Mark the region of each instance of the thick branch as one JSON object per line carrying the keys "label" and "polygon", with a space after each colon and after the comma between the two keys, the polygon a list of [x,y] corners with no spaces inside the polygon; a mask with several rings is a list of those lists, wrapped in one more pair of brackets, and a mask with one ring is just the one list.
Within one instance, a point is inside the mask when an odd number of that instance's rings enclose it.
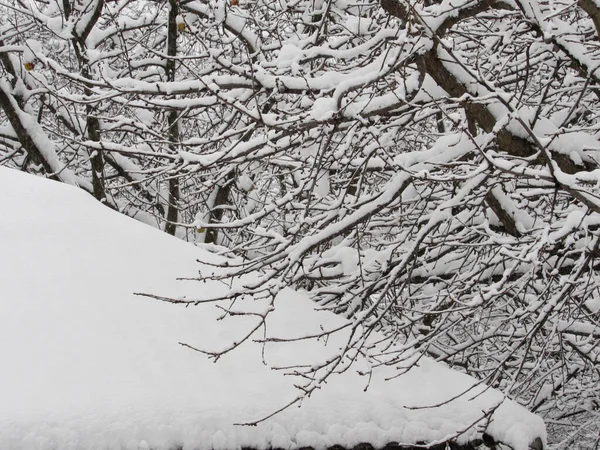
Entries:
{"label": "thick branch", "polygon": [[46,173],[50,174],[49,178],[54,180],[61,181],[60,174],[55,173],[55,168],[51,162],[45,156],[34,140],[31,136],[27,127],[24,123],[16,101],[11,101],[12,94],[7,94],[3,88],[2,83],[0,83],[0,105],[4,111],[21,145],[36,165],[41,165]]}
{"label": "thick branch", "polygon": [[600,9],[594,0],[578,0],[578,5],[589,15],[593,22],[596,29],[596,33],[600,38]]}

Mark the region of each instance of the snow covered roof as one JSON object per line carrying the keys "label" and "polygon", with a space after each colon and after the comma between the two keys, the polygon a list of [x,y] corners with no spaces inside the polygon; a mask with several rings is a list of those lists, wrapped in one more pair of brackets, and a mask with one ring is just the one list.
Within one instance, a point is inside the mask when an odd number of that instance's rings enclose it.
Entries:
{"label": "snow covered roof", "polygon": [[[403,444],[443,442],[464,429],[457,442],[467,442],[482,436],[472,425],[485,422],[482,413],[496,407],[486,433],[518,450],[524,450],[538,437],[545,442],[544,421],[490,389],[475,397],[482,387],[449,401],[475,383],[473,379],[424,358],[405,375],[385,382],[394,372],[386,366],[375,372],[366,391],[367,380],[353,369],[332,377],[327,385],[302,402],[255,426],[235,425],[261,419],[297,397],[296,378],[272,367],[320,360],[338,349],[341,340],[307,340],[263,345],[250,341],[215,362],[177,343],[219,350],[256,324],[256,316],[236,316],[217,321],[223,312],[211,304],[185,308],[132,294],[139,291],[199,298],[209,290],[224,289],[220,284],[176,281],[175,277],[198,276],[198,259],[211,260],[209,253],[107,209],[78,189],[0,167],[0,448],[7,449],[193,449],[285,448],[351,446],[367,442],[378,448],[392,442]],[[258,330],[256,338],[299,336],[344,324],[344,319],[320,310],[302,295],[287,289],[280,294],[265,329]]]}

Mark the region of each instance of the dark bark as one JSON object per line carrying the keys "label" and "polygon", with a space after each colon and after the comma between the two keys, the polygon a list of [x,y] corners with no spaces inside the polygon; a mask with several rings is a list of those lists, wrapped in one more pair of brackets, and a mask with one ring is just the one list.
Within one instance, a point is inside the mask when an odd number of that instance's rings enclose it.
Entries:
{"label": "dark bark", "polygon": [[[170,9],[168,19],[167,52],[168,58],[166,62],[166,71],[167,81],[171,82],[175,80],[176,63],[175,58],[177,54],[177,17],[179,13],[179,8],[177,0],[170,0]],[[168,234],[175,235],[177,227],[178,215],[178,203],[180,195],[179,180],[177,175],[168,180],[169,190],[169,194],[165,230]],[[170,151],[174,153],[177,151],[177,144],[179,137],[178,115],[177,111],[171,111],[168,115],[168,138]]]}
{"label": "dark bark", "polygon": [[[92,79],[89,62],[86,55],[86,39],[100,17],[104,6],[104,0],[98,0],[95,7],[92,17],[81,34],[74,36],[72,40],[74,49],[79,63],[82,77],[89,80]],[[104,157],[100,150],[89,151],[92,177],[93,194],[95,198],[102,202],[106,202],[106,194],[104,174]],[[100,123],[98,119],[95,115],[96,111],[96,107],[90,103],[86,103],[86,125],[88,138],[92,141],[96,142],[100,142]],[[84,89],[84,93],[87,98],[93,97],[93,92],[87,85]],[[70,5],[66,0],[64,3],[65,14],[70,11]]]}
{"label": "dark bark", "polygon": [[24,112],[19,108],[16,98],[14,104],[11,100],[11,94],[7,94],[4,89],[0,88],[0,104],[10,123],[21,145],[31,160],[37,165],[41,165],[46,173],[49,174],[49,178],[55,180],[60,181],[60,175],[55,173],[50,162],[46,159],[38,146],[23,123],[20,114]]}
{"label": "dark bark", "polygon": [[578,0],[578,5],[589,15],[593,22],[596,29],[596,33],[600,38],[600,9],[593,0]]}
{"label": "dark bark", "polygon": [[[420,69],[428,74],[447,92],[452,96],[458,98],[469,93],[465,86],[457,80],[455,76],[447,70],[434,48],[419,57],[417,63]],[[520,157],[530,157],[540,153],[534,144],[528,140],[515,135],[504,128],[496,134],[496,143],[500,149],[510,155]],[[479,103],[475,101],[465,101],[462,105],[467,115],[468,120],[472,121],[488,133],[492,132],[497,123],[496,119],[485,105]],[[592,164],[586,161],[581,164],[574,163],[567,155],[553,153],[552,157],[564,173],[572,174],[584,170],[593,170]],[[547,162],[541,154],[538,163]]]}
{"label": "dark bark", "polygon": [[[102,152],[99,150],[95,150],[90,153],[90,157],[92,176],[92,184],[94,197],[104,203],[106,199],[105,181],[104,176],[104,158]],[[91,141],[98,142],[100,141],[100,124],[98,119],[94,115],[95,111],[93,106],[88,104],[86,107],[86,122],[88,137]],[[86,95],[91,95],[91,92],[86,88]],[[87,75],[87,71],[84,71],[84,76]]]}
{"label": "dark bark", "polygon": [[[234,179],[233,172],[230,172],[227,177],[225,182],[223,184],[216,187],[217,191],[214,203],[211,207],[209,221],[209,223],[219,223],[224,215],[224,209],[220,207],[228,203],[229,196]],[[212,228],[208,228],[206,232],[205,243],[217,243],[218,233],[218,229]]]}
{"label": "dark bark", "polygon": [[493,191],[489,191],[486,195],[485,199],[486,203],[499,219],[504,227],[505,231],[513,236],[518,237],[522,236],[517,228],[515,220],[508,212],[503,209],[500,202],[492,192]]}

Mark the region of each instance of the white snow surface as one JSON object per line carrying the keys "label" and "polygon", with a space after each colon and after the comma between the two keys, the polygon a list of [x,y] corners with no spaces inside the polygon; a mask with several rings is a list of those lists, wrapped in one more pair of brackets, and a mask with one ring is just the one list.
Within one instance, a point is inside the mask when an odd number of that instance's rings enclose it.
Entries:
{"label": "white snow surface", "polygon": [[[194,276],[214,270],[195,261],[215,261],[215,256],[108,209],[79,189],[0,167],[0,440],[0,448],[16,450],[159,449],[175,448],[229,450],[243,447],[295,449],[306,446],[322,449],[338,443],[349,447],[367,441],[378,448],[390,442],[408,443],[442,441],[482,420],[482,412],[498,405],[486,432],[517,450],[523,450],[538,436],[545,442],[544,421],[493,390],[478,386],[456,400],[450,400],[473,385],[475,380],[423,357],[410,372],[386,382],[385,378],[397,373],[390,366],[375,370],[367,390],[367,377],[358,374],[356,368],[366,369],[362,362],[333,378],[312,396],[256,426],[235,425],[263,418],[300,395],[294,384],[303,380],[272,367],[297,363],[315,364],[334,354],[345,341],[344,331],[322,340],[261,344],[250,340],[215,363],[202,354],[177,344],[182,341],[194,347],[222,349],[256,325],[257,316],[232,316],[216,321],[223,313],[212,304],[186,308],[132,294],[142,292],[202,299],[223,286],[215,282],[176,281],[176,277]],[[296,337],[344,325],[346,320],[318,309],[303,294],[287,289],[280,293],[265,326],[255,333],[254,337]],[[462,434],[458,440],[463,442],[481,435],[481,427]],[[258,301],[234,308],[261,311]]]}

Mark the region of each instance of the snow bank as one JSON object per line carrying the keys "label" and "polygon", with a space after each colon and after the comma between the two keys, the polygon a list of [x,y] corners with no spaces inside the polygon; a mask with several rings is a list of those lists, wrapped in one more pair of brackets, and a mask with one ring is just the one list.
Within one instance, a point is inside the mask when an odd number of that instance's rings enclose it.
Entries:
{"label": "snow bank", "polygon": [[[167,449],[179,446],[188,449],[237,449],[241,447],[297,449],[308,445],[319,449],[336,444],[351,446],[367,441],[378,447],[390,442],[408,443],[441,441],[481,420],[483,412],[499,404],[487,432],[519,450],[537,437],[546,438],[543,421],[491,389],[474,398],[475,391],[439,407],[417,408],[445,402],[472,385],[474,380],[424,358],[409,373],[387,382],[383,379],[393,373],[389,367],[376,371],[366,392],[367,380],[352,369],[333,377],[327,385],[309,398],[255,427],[235,425],[265,417],[299,395],[293,384],[301,380],[272,368],[291,363],[320,361],[336,351],[343,342],[342,333],[327,340],[262,345],[251,341],[214,363],[201,354],[177,344],[218,349],[237,339],[257,323],[255,316],[235,316],[216,321],[223,312],[212,305],[184,308],[131,294],[140,291],[197,298],[223,288],[220,284],[176,281],[175,277],[198,276],[198,270],[211,271],[211,266],[200,266],[195,259],[210,261],[212,255],[108,209],[78,189],[0,167],[0,441],[0,449]],[[256,332],[256,338],[296,336],[345,324],[344,319],[319,310],[299,293],[287,290],[280,294],[265,327]],[[460,436],[459,441],[471,440],[482,433],[473,428]]]}

